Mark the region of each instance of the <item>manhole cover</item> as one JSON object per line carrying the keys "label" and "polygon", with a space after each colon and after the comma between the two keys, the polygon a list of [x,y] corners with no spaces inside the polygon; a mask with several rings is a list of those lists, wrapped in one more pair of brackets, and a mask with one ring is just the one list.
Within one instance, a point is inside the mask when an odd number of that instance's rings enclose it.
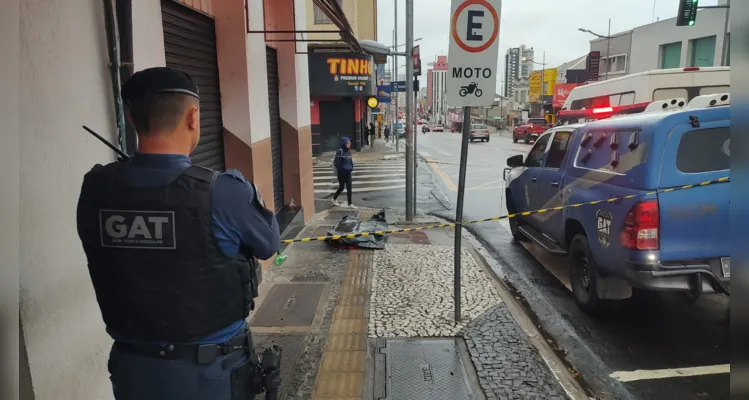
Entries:
{"label": "manhole cover", "polygon": [[416,339],[392,339],[386,341],[386,347],[379,352],[385,355],[386,375],[386,391],[388,400],[406,399],[415,400],[436,400],[475,399],[466,375],[465,367],[462,362],[458,348],[454,340]]}
{"label": "manhole cover", "polygon": [[250,323],[251,327],[276,327],[299,326],[310,326],[314,319],[325,284],[276,284],[271,289],[267,297]]}
{"label": "manhole cover", "polygon": [[300,275],[296,275],[290,280],[293,282],[327,282],[331,280],[327,275],[321,273],[313,272],[306,274]]}
{"label": "manhole cover", "polygon": [[[253,335],[253,342],[255,350],[257,354],[262,354],[264,349],[273,345],[277,345],[282,348],[281,367],[281,384],[278,394],[278,399],[294,398],[289,394],[291,393],[293,381],[295,377],[294,372],[299,368],[295,368],[297,361],[301,358],[305,348],[305,341],[307,336],[303,334],[268,335],[264,334],[258,335]],[[260,400],[264,398],[264,395],[258,395],[255,400]]]}

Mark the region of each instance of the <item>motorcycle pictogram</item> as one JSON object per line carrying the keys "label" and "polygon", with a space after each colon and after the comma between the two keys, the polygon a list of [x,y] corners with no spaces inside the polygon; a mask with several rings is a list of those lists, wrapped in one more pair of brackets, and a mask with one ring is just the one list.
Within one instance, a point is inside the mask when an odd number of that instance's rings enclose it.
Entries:
{"label": "motorcycle pictogram", "polygon": [[481,89],[479,89],[476,82],[472,82],[472,83],[466,86],[462,86],[459,91],[459,95],[462,97],[466,97],[467,94],[473,94],[477,97],[481,97],[483,93]]}

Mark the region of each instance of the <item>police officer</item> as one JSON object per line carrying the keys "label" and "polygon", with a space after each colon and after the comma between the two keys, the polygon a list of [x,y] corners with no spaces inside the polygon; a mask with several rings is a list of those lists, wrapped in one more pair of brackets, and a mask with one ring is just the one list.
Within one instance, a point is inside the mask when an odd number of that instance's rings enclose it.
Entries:
{"label": "police officer", "polygon": [[242,400],[254,398],[249,384],[252,380],[254,356],[246,350],[253,347],[246,320],[253,305],[253,293],[256,289],[253,258],[268,259],[276,253],[280,242],[278,225],[272,212],[266,209],[256,188],[237,171],[222,173],[192,165],[189,156],[200,140],[199,90],[188,74],[174,69],[159,67],[136,72],[121,88],[128,120],[138,133],[137,151],[129,161],[95,166],[84,178],[77,210],[78,232],[88,259],[89,271],[107,331],[114,340],[108,365],[116,400]]}

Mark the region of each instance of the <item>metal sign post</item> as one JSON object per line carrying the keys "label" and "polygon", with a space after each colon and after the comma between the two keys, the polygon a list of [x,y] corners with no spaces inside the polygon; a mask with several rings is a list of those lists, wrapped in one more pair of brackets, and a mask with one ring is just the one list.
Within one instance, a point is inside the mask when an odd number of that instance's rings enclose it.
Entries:
{"label": "metal sign post", "polygon": [[[452,0],[450,43],[448,57],[450,61],[447,80],[447,98],[448,104],[463,108],[461,152],[457,204],[455,223],[454,274],[454,288],[455,322],[461,321],[461,245],[467,157],[470,131],[471,107],[492,106],[494,99],[498,53],[498,38],[500,19],[501,0]],[[488,95],[482,96],[485,89]]]}

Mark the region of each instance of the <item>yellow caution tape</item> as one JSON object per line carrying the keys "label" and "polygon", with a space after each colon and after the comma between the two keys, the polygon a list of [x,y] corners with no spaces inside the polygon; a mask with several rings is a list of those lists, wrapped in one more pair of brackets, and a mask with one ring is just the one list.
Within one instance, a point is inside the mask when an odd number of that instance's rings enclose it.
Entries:
{"label": "yellow caution tape", "polygon": [[[574,208],[582,206],[604,203],[613,203],[620,200],[654,195],[660,193],[665,193],[721,183],[730,182],[730,177],[722,177],[717,179],[698,183],[645,192],[638,194],[623,196],[613,197],[606,199],[549,208],[522,212],[488,218],[463,222],[462,225],[466,225],[484,222],[494,221],[514,218],[520,216],[528,216],[534,214],[540,214],[552,211],[558,211],[568,208]],[[324,241],[331,241],[343,239],[350,239],[360,237],[366,237],[372,235],[382,235],[415,231],[447,227],[455,227],[457,223],[448,223],[444,224],[429,225],[403,229],[364,232],[353,234],[312,237],[284,240],[280,243],[288,244],[301,242]]]}

